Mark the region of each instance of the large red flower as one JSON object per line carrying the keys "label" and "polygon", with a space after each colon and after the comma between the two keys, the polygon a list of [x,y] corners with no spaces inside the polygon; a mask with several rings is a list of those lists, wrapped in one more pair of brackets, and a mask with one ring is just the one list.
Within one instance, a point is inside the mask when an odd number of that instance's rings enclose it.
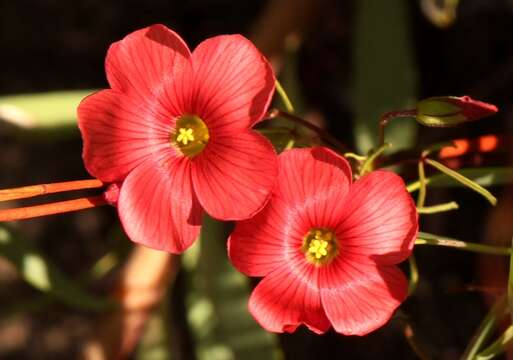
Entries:
{"label": "large red flower", "polygon": [[84,99],[78,109],[79,125],[84,141],[83,157],[87,170],[94,176],[105,182],[121,183],[118,202],[119,215],[125,231],[132,240],[150,247],[180,253],[190,246],[198,235],[203,209],[213,217],[224,220],[236,220],[250,218],[263,207],[268,199],[277,175],[277,158],[271,143],[250,128],[263,118],[274,91],[275,78],[269,63],[250,41],[239,35],[218,36],[204,41],[191,53],[182,39],[175,33],[162,25],[154,25],[134,32],[110,47],[106,60],[106,73],[111,89],[100,91]]}
{"label": "large red flower", "polygon": [[279,156],[280,172],[271,199],[263,210],[253,218],[238,223],[229,240],[228,247],[230,259],[239,270],[247,275],[264,277],[251,294],[249,311],[265,329],[275,332],[292,332],[302,323],[316,333],[323,333],[333,326],[336,331],[348,335],[364,335],[385,324],[407,294],[407,280],[396,264],[406,259],[411,253],[418,229],[418,216],[414,205],[400,177],[388,171],[375,171],[352,183],[350,166],[344,158],[325,148],[287,150]]}

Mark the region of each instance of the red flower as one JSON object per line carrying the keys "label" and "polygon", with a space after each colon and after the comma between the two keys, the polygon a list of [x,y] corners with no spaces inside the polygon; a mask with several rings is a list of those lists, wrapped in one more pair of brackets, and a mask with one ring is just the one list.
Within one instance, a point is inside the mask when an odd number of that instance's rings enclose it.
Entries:
{"label": "red flower", "polygon": [[292,332],[302,323],[316,333],[323,333],[333,326],[336,331],[348,335],[364,335],[385,324],[407,295],[407,280],[401,271],[394,265],[406,259],[411,253],[418,230],[418,216],[414,205],[400,177],[388,171],[374,171],[352,184],[350,167],[344,158],[325,148],[320,147],[311,149],[297,149],[284,152],[279,156],[280,170],[277,183],[270,201],[262,211],[253,218],[238,223],[229,240],[228,247],[230,259],[239,270],[247,275],[264,277],[251,294],[249,311],[265,329],[275,332]]}
{"label": "red flower", "polygon": [[120,183],[118,210],[123,227],[132,240],[150,247],[180,253],[190,246],[198,235],[203,209],[213,217],[224,220],[236,220],[250,218],[263,207],[268,199],[277,175],[277,158],[271,143],[250,128],[262,119],[273,95],[275,79],[270,65],[250,41],[239,35],[219,36],[204,41],[191,53],[182,39],[175,33],[162,25],[154,25],[130,34],[122,40],[111,45],[106,58],[106,73],[111,89],[101,91],[84,99],[78,109],[79,125],[84,141],[83,157],[87,169],[94,176],[105,182]]}

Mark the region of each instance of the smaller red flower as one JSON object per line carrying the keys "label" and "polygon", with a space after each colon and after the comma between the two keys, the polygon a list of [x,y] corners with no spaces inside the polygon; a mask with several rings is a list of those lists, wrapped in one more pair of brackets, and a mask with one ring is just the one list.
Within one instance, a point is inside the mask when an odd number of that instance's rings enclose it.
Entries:
{"label": "smaller red flower", "polygon": [[100,91],[84,99],[78,107],[79,126],[84,142],[83,159],[89,173],[106,183],[113,183],[106,195],[107,202],[116,205],[124,228],[131,240],[150,247],[181,254],[198,237],[203,211],[218,219],[227,220],[247,219],[259,211],[269,198],[277,176],[277,156],[270,142],[251,127],[262,120],[271,100],[274,90],[275,78],[269,63],[250,41],[239,35],[227,35],[210,38],[198,45],[192,53],[184,42],[176,33],[162,25],[153,25],[132,33],[110,46],[105,63],[107,78],[111,88]]}
{"label": "smaller red flower", "polygon": [[348,335],[364,335],[385,324],[407,295],[407,280],[396,264],[406,259],[411,253],[418,230],[418,214],[400,176],[387,171],[374,171],[353,183],[349,164],[345,159],[327,148],[290,149],[279,156],[280,173],[270,201],[263,210],[252,219],[238,222],[228,242],[229,258],[239,270],[247,275],[264,277],[254,290],[249,301],[249,311],[265,329],[275,332],[293,332],[301,323],[317,333],[324,333],[332,326],[337,332]]}

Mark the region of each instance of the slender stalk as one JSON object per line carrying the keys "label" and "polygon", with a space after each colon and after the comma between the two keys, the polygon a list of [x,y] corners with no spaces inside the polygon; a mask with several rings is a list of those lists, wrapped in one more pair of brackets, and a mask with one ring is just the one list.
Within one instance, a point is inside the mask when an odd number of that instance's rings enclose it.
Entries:
{"label": "slender stalk", "polygon": [[475,333],[460,360],[474,360],[476,355],[485,343],[492,335],[501,320],[508,312],[506,297],[504,294],[496,302],[490,311],[485,317]]}
{"label": "slender stalk", "polygon": [[278,80],[276,80],[275,83],[276,90],[282,101],[286,109],[289,113],[293,113],[296,111],[295,110],[286,92]]}
{"label": "slender stalk", "polygon": [[268,114],[268,118],[271,119],[278,117],[286,119],[309,129],[315,132],[326,142],[337,148],[343,152],[348,152],[347,146],[334,137],[327,131],[307,121],[293,114],[277,109],[272,109]]}
{"label": "slender stalk", "polygon": [[108,204],[102,195],[98,196],[87,197],[71,200],[63,201],[40,205],[0,210],[0,222],[20,220],[44,216],[70,212],[91,208]]}
{"label": "slender stalk", "polygon": [[36,185],[0,190],[0,202],[5,201],[28,198],[49,194],[75,190],[97,188],[104,186],[104,183],[97,179],[89,179],[85,180],[62,182]]}
{"label": "slender stalk", "polygon": [[411,118],[417,115],[417,109],[410,109],[408,110],[404,110],[394,111],[388,112],[382,115],[379,122],[379,141],[378,146],[382,146],[385,142],[385,127],[392,119],[397,118]]}
{"label": "slender stalk", "polygon": [[410,296],[414,293],[416,289],[418,284],[419,278],[418,268],[416,260],[413,254],[409,257],[409,264],[410,276],[408,290],[408,296]]}
{"label": "slender stalk", "polygon": [[475,182],[467,178],[459,173],[440,163],[434,160],[426,158],[425,161],[426,163],[435,168],[446,175],[451,177],[462,184],[477,192],[487,199],[494,207],[498,201],[495,196],[486,189]]}
{"label": "slender stalk", "polygon": [[391,147],[391,144],[387,143],[385,143],[375,150],[373,150],[371,154],[367,157],[360,169],[359,175],[362,176],[372,171],[373,171],[375,162],[384,152],[387,148]]}
{"label": "slender stalk", "polygon": [[418,213],[421,214],[434,214],[459,209],[459,205],[456,202],[452,201],[450,202],[436,205],[418,208],[417,209]]}
{"label": "slender stalk", "polygon": [[418,238],[415,243],[415,245],[431,245],[449,247],[474,252],[496,255],[504,255],[508,256],[512,253],[509,247],[502,247],[496,246],[486,245],[475,243],[467,242],[455,239],[431,234],[422,232],[418,232]]}
{"label": "slender stalk", "polygon": [[420,185],[419,192],[417,199],[417,208],[423,208],[425,204],[426,194],[427,190],[426,183],[426,179],[424,165],[424,160],[420,159],[418,163],[418,173]]}

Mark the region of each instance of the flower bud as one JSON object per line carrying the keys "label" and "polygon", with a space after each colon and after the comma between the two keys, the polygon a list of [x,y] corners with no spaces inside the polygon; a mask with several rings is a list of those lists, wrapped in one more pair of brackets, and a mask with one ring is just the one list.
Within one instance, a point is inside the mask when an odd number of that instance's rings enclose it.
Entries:
{"label": "flower bud", "polygon": [[433,97],[422,100],[417,103],[417,111],[416,120],[423,125],[433,127],[448,127],[455,126],[461,123],[480,119],[484,117],[492,115],[498,111],[497,106],[472,99],[468,96],[458,97],[446,96],[444,97]]}

